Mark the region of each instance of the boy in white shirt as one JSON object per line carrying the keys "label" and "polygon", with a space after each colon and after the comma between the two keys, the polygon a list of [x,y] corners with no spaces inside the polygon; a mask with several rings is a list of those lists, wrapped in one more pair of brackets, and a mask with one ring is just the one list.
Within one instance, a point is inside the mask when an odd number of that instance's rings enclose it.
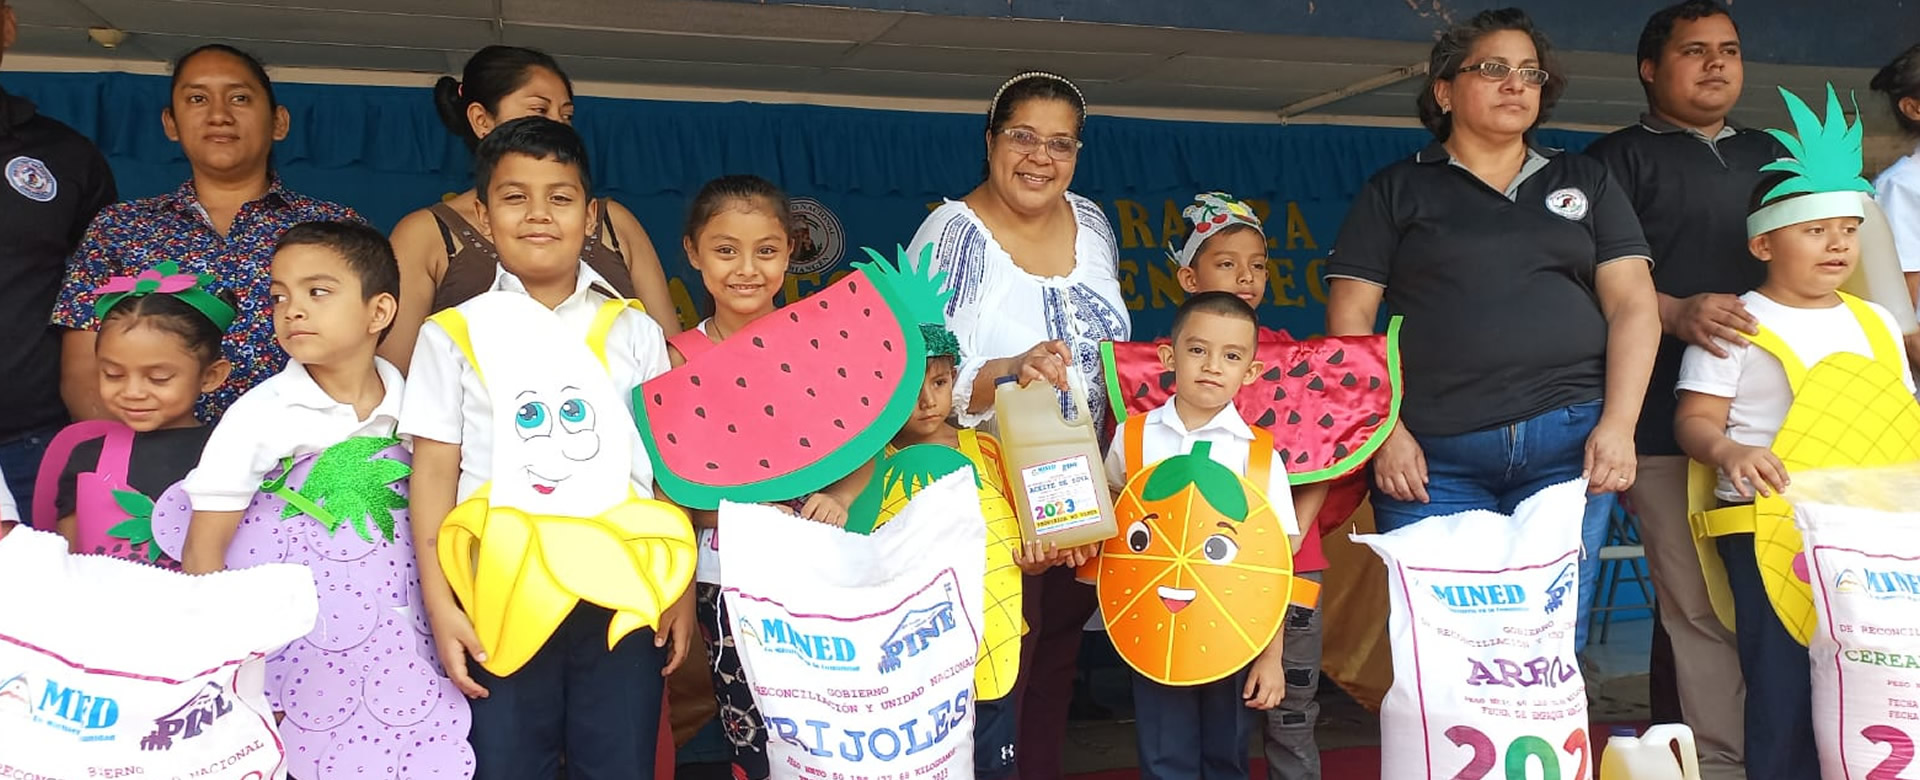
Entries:
{"label": "boy in white shirt", "polygon": [[399,282],[398,266],[384,236],[360,224],[312,222],[294,226],[283,234],[273,258],[270,276],[275,338],[290,358],[285,369],[237,399],[208,439],[197,467],[182,482],[194,510],[183,552],[183,569],[192,574],[225,569],[228,546],[265,476],[288,458],[299,458],[359,436],[392,437],[399,418],[403,376],[374,352],[395,319]]}
{"label": "boy in white shirt", "polygon": [[[1796,401],[1795,390],[1804,376],[1823,371],[1832,380],[1838,368],[1818,365],[1833,354],[1853,353],[1896,366],[1907,394],[1914,392],[1914,380],[1898,349],[1902,334],[1889,310],[1838,292],[1862,261],[1858,232],[1864,216],[1863,194],[1872,190],[1860,176],[1859,130],[1853,128],[1850,150],[1832,145],[1847,134],[1801,126],[1802,158],[1778,161],[1766,169],[1799,174],[1776,173],[1761,180],[1747,219],[1751,253],[1768,264],[1766,282],[1741,298],[1760,330],[1740,343],[1721,342],[1726,358],[1692,345],[1684,353],[1678,385],[1677,440],[1688,455],[1720,472],[1715,494],[1723,506],[1747,504],[1785,490],[1792,476],[1772,447]],[[1733,602],[1736,642],[1747,687],[1745,711],[1745,756],[1749,780],[1795,780],[1821,776],[1813,731],[1809,654],[1774,612],[1758,563],[1753,533],[1736,533],[1715,537]]]}
{"label": "boy in white shirt", "polygon": [[[1218,291],[1191,295],[1175,314],[1171,343],[1160,347],[1161,357],[1175,375],[1175,394],[1166,404],[1142,416],[1141,463],[1127,463],[1125,436],[1116,436],[1105,459],[1110,488],[1118,492],[1136,471],[1173,456],[1188,453],[1197,442],[1210,442],[1209,458],[1246,477],[1256,437],[1233,404],[1234,394],[1257,377],[1262,366],[1255,358],[1258,322],[1254,310],[1234,293]],[[1196,686],[1165,686],[1135,674],[1134,691],[1141,776],[1147,780],[1245,779],[1249,771],[1247,746],[1255,723],[1253,711],[1274,709],[1286,694],[1282,654],[1284,634],[1276,634],[1265,650],[1246,669],[1215,682]],[[1274,457],[1263,489],[1279,524],[1297,552],[1301,538],[1282,457]]]}
{"label": "boy in white shirt", "polygon": [[539,116],[504,123],[483,138],[474,161],[482,229],[498,248],[499,268],[493,290],[428,318],[415,349],[400,430],[415,446],[411,501],[423,599],[442,662],[455,684],[473,700],[472,741],[479,780],[549,777],[563,760],[570,776],[652,778],[665,680],[692,640],[693,533],[683,512],[653,500],[653,472],[631,414],[630,393],[643,382],[669,369],[662,331],[638,306],[620,298],[579,256],[596,213],[584,146],[571,127]]}

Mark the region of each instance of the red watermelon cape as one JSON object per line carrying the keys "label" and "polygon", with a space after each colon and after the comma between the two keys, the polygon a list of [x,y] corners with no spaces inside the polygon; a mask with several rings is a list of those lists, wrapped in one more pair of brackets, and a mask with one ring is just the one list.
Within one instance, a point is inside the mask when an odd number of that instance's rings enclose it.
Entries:
{"label": "red watermelon cape", "polygon": [[[1385,335],[1338,337],[1292,340],[1283,333],[1262,328],[1255,354],[1264,366],[1259,378],[1236,394],[1235,405],[1248,424],[1270,431],[1293,486],[1332,480],[1360,470],[1397,423],[1401,400],[1400,362],[1398,340],[1401,318],[1393,317]],[[1108,395],[1117,422],[1133,414],[1142,414],[1164,405],[1173,393],[1173,375],[1161,362],[1157,349],[1169,340],[1150,342],[1102,342],[1101,349]]]}

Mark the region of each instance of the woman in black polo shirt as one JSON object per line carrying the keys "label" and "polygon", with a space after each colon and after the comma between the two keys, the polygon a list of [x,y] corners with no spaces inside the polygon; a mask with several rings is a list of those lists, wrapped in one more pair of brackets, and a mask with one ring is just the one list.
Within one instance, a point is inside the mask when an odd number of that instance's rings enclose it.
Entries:
{"label": "woman in black polo shirt", "polygon": [[[1382,531],[1430,517],[1481,508],[1510,514],[1519,502],[1546,486],[1585,475],[1591,491],[1583,533],[1589,550],[1601,547],[1615,492],[1631,486],[1635,467],[1633,432],[1660,334],[1646,242],[1627,198],[1598,161],[1531,146],[1529,138],[1563,90],[1547,40],[1518,8],[1484,12],[1446,32],[1432,50],[1427,88],[1418,97],[1420,118],[1437,140],[1412,159],[1395,163],[1374,176],[1352,206],[1328,265],[1330,335],[1371,334],[1383,299],[1404,318],[1402,340],[1405,393],[1402,422],[1375,456],[1374,512]],[[1589,555],[1582,565],[1580,643],[1597,568]]]}

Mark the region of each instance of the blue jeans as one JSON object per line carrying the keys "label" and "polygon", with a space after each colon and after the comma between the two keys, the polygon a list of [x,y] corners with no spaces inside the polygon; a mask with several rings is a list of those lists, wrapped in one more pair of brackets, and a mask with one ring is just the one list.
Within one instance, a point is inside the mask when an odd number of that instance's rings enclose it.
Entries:
{"label": "blue jeans", "polygon": [[[1601,416],[1602,402],[1597,400],[1559,408],[1507,426],[1449,436],[1414,435],[1427,461],[1429,503],[1397,500],[1374,488],[1371,496],[1377,528],[1384,533],[1428,518],[1479,509],[1511,514],[1520,502],[1546,487],[1578,478],[1583,471],[1586,441]],[[1609,515],[1618,497],[1612,492],[1588,497],[1581,532],[1583,549],[1579,569],[1579,614],[1575,638],[1576,652],[1585,646],[1599,572],[1597,552],[1606,542]]]}
{"label": "blue jeans", "polygon": [[475,780],[521,780],[557,777],[563,754],[569,780],[653,780],[664,683],[664,652],[654,646],[654,632],[642,629],[627,635],[610,651],[605,642],[612,611],[583,601],[565,618],[543,647],[521,668],[508,677],[493,676],[475,662],[468,667],[475,681],[489,690],[489,697],[471,700],[472,720],[470,739],[476,758]]}
{"label": "blue jeans", "polygon": [[1255,720],[1261,713],[1246,707],[1242,695],[1248,677],[1246,668],[1226,678],[1197,686],[1165,686],[1134,672],[1133,685],[1140,778],[1144,780],[1247,780],[1250,771],[1249,744]]}
{"label": "blue jeans", "polygon": [[1744,753],[1748,780],[1790,780],[1819,777],[1821,770],[1815,744],[1811,695],[1810,658],[1807,647],[1800,645],[1781,623],[1767,593],[1757,564],[1753,534],[1731,534],[1714,539],[1726,571],[1735,611],[1735,635],[1741,668],[1746,680]]}
{"label": "blue jeans", "polygon": [[[35,482],[47,445],[63,426],[51,426],[44,428],[25,432],[0,444],[0,473],[4,473],[6,487],[16,501],[21,517],[12,519],[31,520]],[[42,519],[41,530],[52,530],[56,518]]]}

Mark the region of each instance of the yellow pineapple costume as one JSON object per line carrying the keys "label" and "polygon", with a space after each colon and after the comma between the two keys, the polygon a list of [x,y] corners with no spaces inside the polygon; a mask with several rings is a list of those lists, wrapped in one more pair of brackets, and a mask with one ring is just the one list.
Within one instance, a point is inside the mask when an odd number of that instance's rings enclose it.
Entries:
{"label": "yellow pineapple costume", "polygon": [[[989,702],[1009,694],[1018,676],[1021,638],[1027,629],[1022,613],[1022,573],[1013,559],[1020,539],[1018,518],[1007,496],[999,444],[992,436],[967,429],[959,430],[959,453],[964,455],[976,474],[976,488],[987,529],[984,621],[975,670],[975,698]],[[930,463],[919,465],[927,454],[921,449],[937,445],[917,445],[901,449],[889,447],[873,482],[883,493],[874,528],[882,526],[903,510],[917,488],[930,484],[961,463],[950,462],[946,471]],[[853,523],[849,530],[859,530]]]}
{"label": "yellow pineapple costume", "polygon": [[617,318],[635,302],[616,299],[601,305],[584,343],[568,333],[554,313],[525,295],[491,291],[429,318],[451,336],[488,391],[494,412],[490,480],[448,513],[439,533],[438,557],[487,654],[483,665],[492,675],[507,676],[520,668],[544,645],[556,627],[583,599],[613,611],[607,638],[609,650],[634,629],[657,626],[661,613],[681,595],[693,576],[696,545],[686,514],[669,503],[636,497],[631,472],[638,435],[631,413],[607,375],[606,341]]}
{"label": "yellow pineapple costume", "polygon": [[[1780,361],[1794,397],[1771,448],[1790,475],[1816,469],[1880,466],[1920,462],[1920,405],[1904,385],[1905,355],[1879,315],[1852,293],[1837,293],[1867,337],[1873,356],[1836,351],[1809,368],[1777,334],[1763,327],[1748,340]],[[1768,129],[1793,155],[1763,166],[1762,170],[1794,173],[1770,190],[1747,220],[1749,238],[1803,222],[1839,217],[1862,219],[1861,256],[1845,289],[1866,292],[1891,311],[1913,310],[1903,286],[1887,283],[1885,277],[1898,275],[1884,221],[1872,199],[1872,188],[1861,176],[1861,126],[1849,123],[1830,84],[1824,122],[1794,94],[1781,89],[1798,135]],[[1690,478],[1690,516],[1712,603],[1723,625],[1734,628],[1733,598],[1713,537],[1752,532],[1758,566],[1773,609],[1791,636],[1807,645],[1816,622],[1802,540],[1794,522],[1790,502],[1779,495],[1757,497],[1752,505],[1714,509],[1714,467],[1695,461]],[[1911,328],[1911,317],[1895,316],[1903,327]]]}

